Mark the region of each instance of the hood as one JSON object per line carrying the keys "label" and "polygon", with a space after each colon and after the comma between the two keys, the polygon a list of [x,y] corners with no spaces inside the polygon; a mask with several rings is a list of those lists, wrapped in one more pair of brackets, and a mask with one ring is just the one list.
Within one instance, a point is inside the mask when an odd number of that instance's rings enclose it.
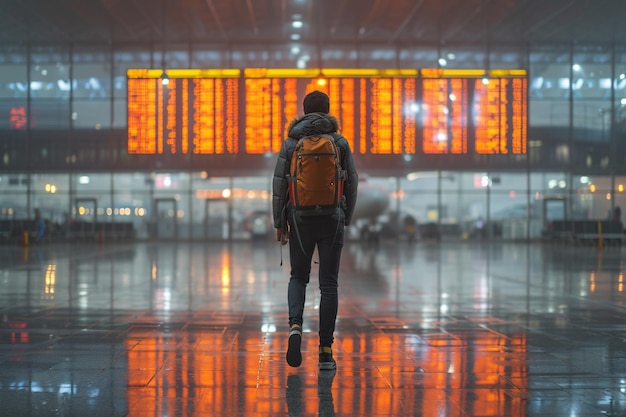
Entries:
{"label": "hood", "polygon": [[298,118],[292,120],[288,128],[288,136],[297,140],[305,136],[317,134],[330,134],[338,131],[339,127],[339,122],[334,116],[322,113],[310,113]]}

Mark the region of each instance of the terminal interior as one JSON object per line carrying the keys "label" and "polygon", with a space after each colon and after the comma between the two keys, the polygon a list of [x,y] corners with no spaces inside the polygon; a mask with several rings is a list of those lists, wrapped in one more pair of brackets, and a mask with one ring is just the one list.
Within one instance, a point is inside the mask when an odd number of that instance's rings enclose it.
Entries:
{"label": "terminal interior", "polygon": [[[620,210],[626,207],[626,4],[622,1],[552,0],[548,2],[483,0],[298,0],[29,1],[3,3],[0,20],[0,415],[23,416],[510,416],[618,416],[626,414],[622,240],[625,233]],[[286,365],[289,250],[275,242],[271,202],[273,169],[288,123],[302,112],[302,94],[315,88],[326,91],[353,150],[360,181],[355,221],[348,227],[339,280],[340,303],[334,352],[338,367],[334,373],[317,370],[318,289],[315,263],[307,295],[301,368]]]}

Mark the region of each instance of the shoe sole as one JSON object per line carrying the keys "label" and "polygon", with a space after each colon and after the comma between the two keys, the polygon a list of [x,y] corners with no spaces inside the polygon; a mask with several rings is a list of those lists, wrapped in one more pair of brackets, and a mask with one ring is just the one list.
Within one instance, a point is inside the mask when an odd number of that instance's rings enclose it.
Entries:
{"label": "shoe sole", "polygon": [[319,369],[322,370],[335,370],[336,368],[336,362],[319,362]]}
{"label": "shoe sole", "polygon": [[300,349],[302,336],[299,332],[295,332],[290,334],[288,342],[288,348],[286,356],[287,363],[292,367],[299,367],[302,362],[302,357]]}

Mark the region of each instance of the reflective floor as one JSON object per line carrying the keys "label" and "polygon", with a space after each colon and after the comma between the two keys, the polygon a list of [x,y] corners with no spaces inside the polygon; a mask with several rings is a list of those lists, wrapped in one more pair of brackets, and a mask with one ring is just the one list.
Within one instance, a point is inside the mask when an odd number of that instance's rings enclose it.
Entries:
{"label": "reflective floor", "polygon": [[382,242],[379,248],[367,248],[356,242],[346,243],[340,279],[340,306],[334,350],[338,365],[337,372],[317,370],[317,307],[319,300],[316,275],[309,288],[305,314],[302,367],[290,368],[285,361],[287,325],[286,296],[289,266],[287,247],[282,254],[276,242],[89,245],[0,246],[0,416],[214,416],[243,417],[294,416],[435,416],[439,417],[626,416],[626,292],[624,288],[624,249],[542,244],[461,242],[402,244]]}

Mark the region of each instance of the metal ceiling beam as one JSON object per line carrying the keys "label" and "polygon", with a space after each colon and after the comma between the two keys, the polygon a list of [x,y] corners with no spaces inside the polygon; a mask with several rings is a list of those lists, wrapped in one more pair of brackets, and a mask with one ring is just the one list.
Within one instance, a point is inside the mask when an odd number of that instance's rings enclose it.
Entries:
{"label": "metal ceiling beam", "polygon": [[[577,9],[574,14],[577,19],[583,20],[585,24],[590,21],[590,16],[592,16],[592,13],[585,13],[587,9],[592,10],[597,10],[597,3],[592,4],[587,2],[586,9],[582,11]],[[556,37],[558,33],[563,31],[561,27],[552,27],[553,30],[549,32],[544,36],[548,38]],[[573,17],[570,21],[570,24],[576,25],[578,22]],[[605,21],[607,26],[614,22],[612,21]],[[617,16],[615,14],[611,15],[618,18],[616,19],[621,19],[621,16]],[[574,39],[579,41],[584,39]],[[572,5],[570,2],[570,6]]]}
{"label": "metal ceiling beam", "polygon": [[413,7],[407,15],[403,21],[394,32],[389,39],[388,43],[393,43],[397,39],[400,34],[411,21],[416,13],[421,8],[425,1],[426,0],[419,0]]}
{"label": "metal ceiling beam", "polygon": [[349,0],[341,0],[341,2],[335,13],[335,18],[332,23],[330,27],[329,31],[332,37],[335,33],[336,33],[337,29],[340,24],[341,18]]}
{"label": "metal ceiling beam", "polygon": [[[453,28],[445,34],[441,36],[441,41],[444,42],[451,38],[459,32],[470,22],[487,7],[492,0],[484,0],[479,7],[475,8],[472,12],[465,16],[459,23],[455,23]],[[488,23],[485,23],[484,30],[488,30]]]}
{"label": "metal ceiling beam", "polygon": [[[6,10],[5,9],[1,15],[3,19],[5,18],[14,22],[16,26],[18,26],[27,31],[29,31],[28,30],[30,26],[22,20],[16,18]],[[28,16],[28,14],[26,13],[20,13],[21,16]]]}
{"label": "metal ceiling beam", "polygon": [[[95,3],[89,4],[82,0],[78,0],[73,2],[72,6],[83,22],[87,22],[85,26],[89,26],[89,30],[96,32],[104,39],[110,39],[112,35],[112,16],[107,12],[104,19],[102,15],[103,10],[104,10],[99,2]],[[98,20],[102,21],[106,20],[108,24],[108,28],[103,25],[93,25],[90,23]]]}
{"label": "metal ceiling beam", "polygon": [[161,0],[163,3],[161,9],[162,16],[161,17],[162,22],[161,25],[154,21],[150,15],[146,12],[145,8],[141,7],[136,4],[135,0],[131,0],[131,3],[134,9],[138,10],[144,19],[148,22],[149,26],[153,29],[154,33],[158,33],[163,38],[165,37],[165,33],[166,15],[167,7],[166,9],[167,0]]}
{"label": "metal ceiling beam", "polygon": [[528,14],[528,6],[532,0],[520,0],[515,3],[513,8],[508,12],[507,16],[512,18],[510,23],[507,19],[502,19],[490,28],[490,36],[494,39],[498,39],[515,33],[515,37],[521,38],[521,30],[526,27],[526,23]]}
{"label": "metal ceiling beam", "polygon": [[[37,29],[41,27],[47,27],[52,31],[62,35],[63,36],[70,37],[70,34],[67,33],[66,28],[61,28],[52,21],[49,16],[45,16],[40,13],[35,12],[42,9],[40,8],[28,7],[30,8],[24,8],[20,14],[22,16],[27,16],[27,27],[26,29],[29,35],[33,33],[37,33]],[[34,22],[32,18],[35,18],[39,22]],[[21,4],[22,2],[18,2]]]}
{"label": "metal ceiling beam", "polygon": [[206,4],[210,12],[216,26],[221,37],[225,40],[227,40],[227,36],[223,27],[221,23],[216,9],[213,0],[205,0],[205,4]]}
{"label": "metal ceiling beam", "polygon": [[[533,25],[529,27],[526,31],[522,33],[522,37],[526,38],[529,35],[539,27],[546,24],[550,21],[555,17],[559,15],[574,5],[575,1],[576,0],[572,0],[567,4],[557,9],[553,12],[547,15],[542,19],[535,21]],[[550,4],[547,1],[546,4]]]}
{"label": "metal ceiling beam", "polygon": [[[123,20],[119,18],[119,14],[117,13],[115,5],[112,0],[99,0],[104,9],[108,11],[109,15],[114,21],[114,25],[118,25],[124,29],[128,33],[133,37],[138,37],[137,32],[131,26],[126,24]],[[114,27],[111,31],[114,32]]]}
{"label": "metal ceiling beam", "polygon": [[256,36],[259,32],[257,22],[256,24],[256,19],[253,8],[252,1],[253,0],[246,0],[246,4],[248,13],[250,18],[253,31]]}
{"label": "metal ceiling beam", "polygon": [[286,21],[286,8],[287,8],[286,4],[286,0],[281,0],[280,4],[281,14],[281,25],[283,28]]}
{"label": "metal ceiling beam", "polygon": [[376,0],[370,9],[370,10],[367,16],[359,28],[358,32],[359,36],[365,34],[367,28],[371,22],[378,13],[378,11],[382,5],[387,5],[389,0]]}

